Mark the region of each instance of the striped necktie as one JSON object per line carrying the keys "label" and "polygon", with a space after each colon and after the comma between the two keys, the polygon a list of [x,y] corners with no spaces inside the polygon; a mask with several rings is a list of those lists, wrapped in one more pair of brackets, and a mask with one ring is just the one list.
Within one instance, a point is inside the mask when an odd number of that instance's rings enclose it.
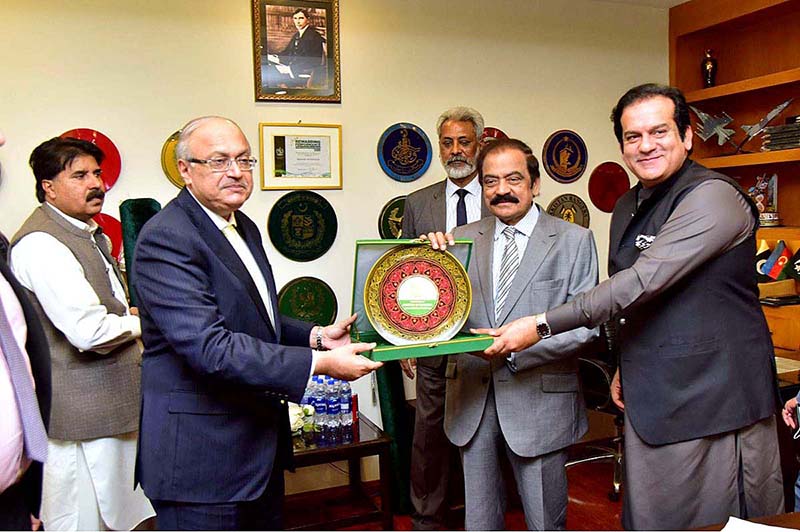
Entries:
{"label": "striped necktie", "polygon": [[43,463],[47,456],[48,439],[39,409],[38,403],[24,356],[15,338],[3,304],[0,301],[0,344],[6,359],[23,429],[24,446],[26,455],[29,459]]}
{"label": "striped necktie", "polygon": [[495,299],[495,317],[498,321],[519,265],[519,257],[517,245],[515,239],[516,229],[511,226],[507,226],[502,233],[506,239],[498,278],[498,282]]}

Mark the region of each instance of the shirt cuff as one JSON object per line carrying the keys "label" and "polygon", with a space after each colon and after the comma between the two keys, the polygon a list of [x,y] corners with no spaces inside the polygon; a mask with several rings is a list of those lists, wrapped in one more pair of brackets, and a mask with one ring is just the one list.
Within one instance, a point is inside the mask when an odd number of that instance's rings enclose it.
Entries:
{"label": "shirt cuff", "polygon": [[312,349],[311,354],[312,352],[312,357],[309,376],[309,380],[313,377],[315,369],[317,358],[319,354],[317,351]]}

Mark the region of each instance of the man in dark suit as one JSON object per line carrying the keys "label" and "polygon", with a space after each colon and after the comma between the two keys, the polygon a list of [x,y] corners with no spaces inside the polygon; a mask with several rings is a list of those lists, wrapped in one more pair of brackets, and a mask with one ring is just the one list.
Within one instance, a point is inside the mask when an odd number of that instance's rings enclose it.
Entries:
{"label": "man in dark suit", "polygon": [[156,509],[160,529],[282,529],[283,469],[291,466],[292,449],[286,401],[299,402],[311,374],[325,374],[351,381],[381,366],[357,354],[373,348],[374,344],[350,344],[348,331],[355,316],[325,328],[279,315],[275,283],[256,225],[239,210],[252,191],[252,169],[255,164],[247,139],[235,122],[219,117],[202,117],[187,124],[182,130],[176,149],[179,169],[187,187],[143,227],[135,253],[134,264],[145,348],[142,373],[142,415],[136,476]]}
{"label": "man in dark suit", "polygon": [[[276,86],[283,84],[289,87],[301,87],[305,86],[316,70],[324,65],[324,40],[314,27],[310,26],[310,17],[307,9],[299,8],[294,11],[292,18],[297,30],[287,45],[277,56],[272,54],[268,55],[268,60],[271,64],[267,72],[269,86]],[[289,70],[283,69],[276,64],[289,68]]]}
{"label": "man in dark suit", "polygon": [[[8,530],[39,529],[38,517],[41,500],[42,478],[42,462],[28,460],[29,454],[24,447],[22,434],[12,439],[10,434],[3,434],[4,439],[9,438],[7,446],[2,447],[2,458],[4,474],[7,466],[19,465],[15,478],[0,479],[0,529]],[[0,291],[0,302],[13,328],[15,321],[12,316],[21,310],[27,332],[24,343],[24,350],[30,362],[30,373],[33,379],[40,417],[45,429],[49,423],[51,392],[50,354],[44,333],[33,308],[24,294],[24,290],[14,277],[6,263],[4,259],[0,263],[0,284],[5,285]],[[0,373],[0,390],[13,394],[8,400],[0,401],[0,417],[5,428],[8,421],[16,419],[18,427],[22,427],[17,402],[12,397],[17,397],[15,386],[8,371]],[[2,343],[15,342],[19,331],[14,329],[13,338],[3,336]],[[0,132],[0,146],[4,145],[4,137]],[[46,449],[46,433],[43,442]]]}
{"label": "man in dark suit", "polygon": [[[484,128],[484,120],[480,113],[468,107],[454,107],[442,113],[437,122],[440,159],[448,178],[410,194],[406,200],[402,226],[403,238],[415,238],[435,231],[446,232],[457,226],[476,221],[491,214],[482,200],[481,189],[477,179],[478,168],[476,163],[479,151],[479,141]],[[451,447],[445,435],[443,427],[446,380],[444,376],[447,357],[437,356],[411,360],[401,361],[401,366],[409,378],[413,378],[416,364],[416,414],[411,459],[411,500],[414,507],[413,525],[416,530],[435,529],[443,525],[442,520],[446,509],[450,458],[449,453]]]}

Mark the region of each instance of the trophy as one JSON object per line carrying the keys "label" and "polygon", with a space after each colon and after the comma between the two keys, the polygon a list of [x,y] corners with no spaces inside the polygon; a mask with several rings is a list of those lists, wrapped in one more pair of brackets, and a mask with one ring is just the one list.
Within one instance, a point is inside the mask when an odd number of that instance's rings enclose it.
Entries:
{"label": "trophy", "polygon": [[716,83],[715,79],[717,71],[717,63],[716,59],[712,57],[713,49],[707,49],[701,64],[701,70],[704,88],[714,87]]}
{"label": "trophy", "polygon": [[755,203],[759,213],[759,222],[762,227],[772,227],[780,225],[780,219],[777,208],[777,196],[778,178],[777,173],[768,178],[766,173],[756,177],[756,182],[754,186],[748,189],[748,193]]}

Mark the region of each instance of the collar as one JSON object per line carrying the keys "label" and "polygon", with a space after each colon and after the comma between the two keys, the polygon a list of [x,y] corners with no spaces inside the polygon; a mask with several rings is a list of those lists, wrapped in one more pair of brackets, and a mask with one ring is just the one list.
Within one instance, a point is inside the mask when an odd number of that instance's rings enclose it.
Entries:
{"label": "collar", "polygon": [[235,213],[232,213],[229,221],[209,209],[198,200],[190,190],[187,187],[186,190],[194,200],[208,216],[217,228],[221,231],[225,229],[228,225],[236,226]]}
{"label": "collar", "polygon": [[94,233],[99,226],[92,218],[88,224],[80,220],[70,216],[66,214],[61,211],[56,207],[48,202],[45,201],[43,204],[49,208],[54,212],[79,229],[90,233]]}
{"label": "collar", "polygon": [[[482,191],[480,184],[478,180],[476,175],[467,185],[462,188],[468,192],[468,193],[474,195],[479,198],[481,197]],[[446,182],[445,193],[447,198],[451,197],[456,194],[456,190],[463,187],[458,187],[450,178],[446,178]]]}
{"label": "collar", "polygon": [[[539,207],[535,202],[531,208],[521,220],[514,225],[514,228],[529,239],[539,218]],[[494,239],[495,241],[501,237],[503,232],[508,225],[503,222],[498,218],[495,218],[496,221],[495,226]]]}
{"label": "collar", "polygon": [[298,30],[298,33],[301,38],[305,32],[310,26],[310,24],[306,26],[301,30]]}

